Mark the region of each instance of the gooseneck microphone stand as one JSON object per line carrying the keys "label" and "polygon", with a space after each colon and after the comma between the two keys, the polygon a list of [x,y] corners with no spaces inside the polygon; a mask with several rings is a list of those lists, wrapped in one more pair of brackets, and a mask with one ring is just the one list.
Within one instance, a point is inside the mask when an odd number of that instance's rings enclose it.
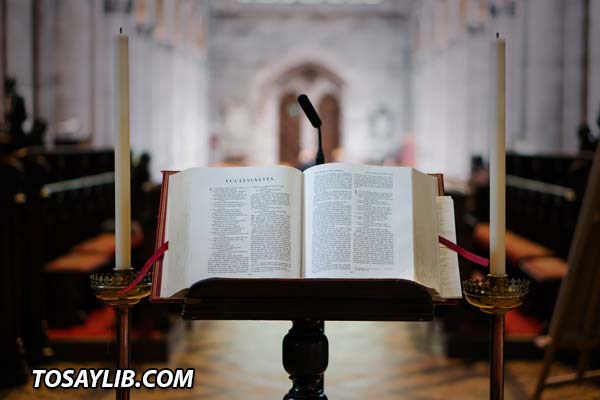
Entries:
{"label": "gooseneck microphone stand", "polygon": [[316,129],[318,129],[318,148],[316,156],[315,165],[320,165],[325,163],[324,153],[323,153],[321,137],[321,128],[320,126]]}
{"label": "gooseneck microphone stand", "polygon": [[[283,360],[284,366],[304,365],[312,367],[311,370],[318,373],[311,378],[314,381],[307,386],[313,386],[310,394],[304,393],[302,388],[293,389],[282,399],[287,400],[298,400],[306,398],[316,398],[320,400],[328,400],[324,390],[325,384],[325,379],[323,373],[327,367],[329,350],[329,343],[325,334],[325,321],[313,320],[306,319],[304,320],[294,320],[290,331],[283,341]],[[321,119],[309,99],[305,94],[301,94],[298,98],[298,102],[313,127],[316,128],[319,136],[319,145],[315,159],[315,165],[325,164],[325,156],[323,152],[323,145],[321,141]],[[311,342],[311,348],[315,349],[315,354],[304,354],[300,355],[297,350],[299,342],[305,344]],[[286,354],[296,354],[292,357],[286,357]],[[319,353],[321,357],[314,355]]]}
{"label": "gooseneck microphone stand", "polygon": [[325,163],[325,159],[322,147],[321,132],[321,128],[322,122],[309,99],[305,94],[301,94],[297,99],[302,109],[314,128],[318,129],[318,149],[316,155],[315,164],[320,165]]}

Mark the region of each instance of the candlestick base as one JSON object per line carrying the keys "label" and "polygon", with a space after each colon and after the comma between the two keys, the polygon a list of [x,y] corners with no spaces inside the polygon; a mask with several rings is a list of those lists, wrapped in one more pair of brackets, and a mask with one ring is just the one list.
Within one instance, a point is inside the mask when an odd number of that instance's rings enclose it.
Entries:
{"label": "candlestick base", "polygon": [[[90,285],[96,297],[108,305],[114,306],[117,313],[117,328],[116,337],[118,346],[117,369],[129,369],[131,356],[130,339],[131,334],[130,319],[130,315],[131,307],[138,303],[142,298],[146,297],[150,294],[151,286],[151,274],[147,274],[138,284],[126,292],[120,293],[136,278],[137,274],[132,268],[125,269],[113,270],[113,272],[92,274],[90,277]],[[120,387],[116,389],[116,400],[130,400],[130,388]]]}
{"label": "candlestick base", "polygon": [[138,303],[142,298],[146,297],[150,294],[151,282],[151,274],[147,274],[137,285],[128,291],[122,294],[119,293],[130,284],[135,278],[137,274],[132,268],[126,269],[115,270],[109,273],[98,273],[90,275],[90,285],[96,297],[108,305],[117,306],[132,306]]}
{"label": "candlestick base", "polygon": [[529,290],[529,280],[525,279],[510,279],[506,276],[488,275],[487,278],[480,280],[475,279],[463,281],[463,292],[466,300],[472,305],[489,314],[503,314],[521,305],[525,297]]}
{"label": "candlestick base", "polygon": [[521,305],[529,289],[529,280],[523,279],[510,279],[505,275],[488,275],[486,279],[478,280],[474,279],[463,281],[463,291],[465,298],[470,304],[491,315],[490,336],[490,400],[503,400],[504,396],[504,327],[505,313]]}

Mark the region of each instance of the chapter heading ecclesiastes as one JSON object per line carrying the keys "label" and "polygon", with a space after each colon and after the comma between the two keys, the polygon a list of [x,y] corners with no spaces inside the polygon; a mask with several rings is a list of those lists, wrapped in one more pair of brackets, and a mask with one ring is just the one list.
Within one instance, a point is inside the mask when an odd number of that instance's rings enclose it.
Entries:
{"label": "chapter heading ecclesiastes", "polygon": [[276,179],[273,177],[257,177],[253,178],[227,178],[225,179],[225,183],[245,183],[262,182],[266,182],[273,181]]}

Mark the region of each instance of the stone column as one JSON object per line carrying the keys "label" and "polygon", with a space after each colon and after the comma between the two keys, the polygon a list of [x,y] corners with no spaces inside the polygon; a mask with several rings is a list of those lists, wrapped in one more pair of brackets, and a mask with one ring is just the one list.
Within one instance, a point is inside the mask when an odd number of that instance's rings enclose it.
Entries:
{"label": "stone column", "polygon": [[593,132],[599,135],[597,122],[600,112],[600,1],[595,0],[590,2],[589,17],[590,17],[589,42],[589,63],[588,68],[589,74],[588,85],[588,108],[587,113],[588,117],[588,121]]}
{"label": "stone column", "polygon": [[563,84],[564,0],[529,0],[529,5],[527,34],[528,48],[526,73],[527,95],[526,104],[525,139],[521,150],[531,150],[539,153],[548,152],[556,152],[561,150],[563,123]]}
{"label": "stone column", "polygon": [[562,138],[561,143],[563,151],[577,151],[578,147],[577,130],[581,121],[582,108],[585,104],[582,102],[581,91],[582,66],[583,58],[582,35],[583,9],[582,5],[583,1],[565,1],[564,25],[564,37],[563,50],[564,64],[563,73],[564,95],[562,130]]}
{"label": "stone column", "polygon": [[6,70],[6,4],[6,0],[0,0],[0,131],[2,131],[4,124],[4,78]]}
{"label": "stone column", "polygon": [[37,116],[45,120],[47,124],[47,131],[45,137],[45,144],[50,147],[54,140],[54,134],[56,126],[55,111],[55,89],[57,84],[56,73],[55,44],[55,36],[56,14],[53,0],[35,0],[34,3],[37,27],[34,33],[37,36],[33,39],[36,43],[34,51],[37,64],[34,70],[35,94],[35,111]]}
{"label": "stone column", "polygon": [[93,3],[88,1],[72,0],[59,0],[53,2],[56,14],[55,35],[55,51],[54,58],[56,71],[55,92],[55,113],[57,134],[67,134],[71,137],[78,140],[87,140],[91,138],[91,118],[92,106],[91,95],[93,86],[92,71],[92,54],[91,50]]}
{"label": "stone column", "polygon": [[[24,98],[28,116],[28,122],[30,122],[33,108],[33,63],[32,18],[32,0],[4,0],[6,3],[5,28],[6,36],[5,40],[6,46],[6,69],[4,73],[17,79],[17,89]],[[24,128],[28,128],[27,123]]]}

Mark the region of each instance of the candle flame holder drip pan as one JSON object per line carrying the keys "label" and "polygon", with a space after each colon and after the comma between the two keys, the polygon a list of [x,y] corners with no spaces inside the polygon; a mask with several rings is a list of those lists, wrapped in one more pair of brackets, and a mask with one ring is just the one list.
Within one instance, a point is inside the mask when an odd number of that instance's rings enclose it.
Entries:
{"label": "candle flame holder drip pan", "polygon": [[497,276],[489,275],[485,278],[480,280],[476,279],[467,280],[463,281],[463,292],[467,301],[472,305],[489,314],[503,314],[521,305],[529,289],[530,282],[526,279],[510,279],[506,276]]}
{"label": "candle flame holder drip pan", "polygon": [[[90,286],[96,297],[104,303],[114,307],[116,311],[116,341],[118,346],[117,363],[117,368],[122,369],[129,369],[131,361],[131,327],[130,320],[131,308],[143,298],[149,296],[151,289],[151,274],[144,275],[140,282],[126,292],[122,292],[136,279],[137,272],[130,268],[125,269],[116,269],[111,272],[90,274]],[[116,390],[116,400],[130,400],[130,389],[127,387],[118,387]]]}
{"label": "candle flame holder drip pan", "polygon": [[147,274],[137,285],[123,294],[119,293],[128,286],[137,276],[137,272],[132,269],[126,269],[124,270],[115,270],[109,273],[95,273],[90,276],[90,285],[96,297],[108,305],[117,306],[131,306],[137,304],[142,298],[146,297],[150,294],[151,282],[151,274]]}
{"label": "candle flame holder drip pan", "polygon": [[489,314],[491,322],[490,329],[490,400],[504,400],[504,334],[505,314],[521,305],[529,289],[529,279],[510,279],[505,275],[489,275],[484,279],[473,279],[463,281],[463,292],[466,300],[472,305],[478,308],[483,312]]}

